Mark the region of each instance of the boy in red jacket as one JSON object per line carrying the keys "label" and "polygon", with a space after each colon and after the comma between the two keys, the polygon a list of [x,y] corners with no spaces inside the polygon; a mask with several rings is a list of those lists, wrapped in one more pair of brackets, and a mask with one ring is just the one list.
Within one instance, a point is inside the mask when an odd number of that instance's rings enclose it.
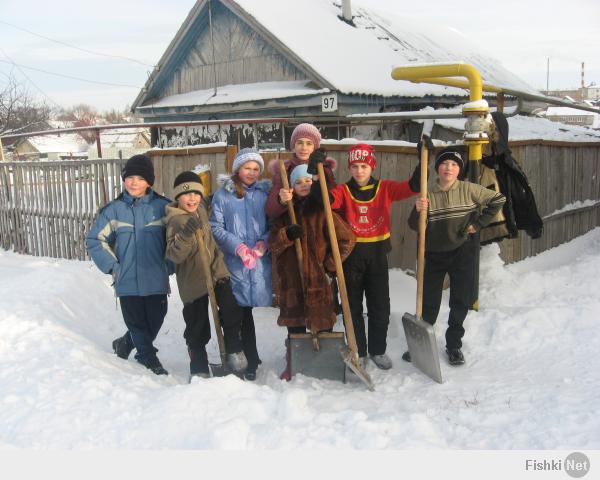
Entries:
{"label": "boy in red jacket", "polygon": [[[350,225],[357,238],[357,242],[354,249],[343,265],[350,307],[361,363],[365,366],[367,352],[378,368],[386,370],[392,367],[391,359],[386,355],[386,343],[390,312],[389,281],[387,255],[391,249],[390,236],[390,211],[392,202],[408,198],[420,191],[420,166],[416,167],[409,181],[379,180],[371,176],[376,166],[376,160],[373,147],[367,144],[357,144],[348,151],[348,164],[352,177],[347,183],[337,185],[329,190],[332,209],[336,209]],[[310,172],[316,172],[316,163],[324,160],[324,155],[312,155],[308,166]],[[363,316],[363,294],[366,298],[368,317],[368,347]],[[311,194],[320,196],[318,182],[314,182]]]}

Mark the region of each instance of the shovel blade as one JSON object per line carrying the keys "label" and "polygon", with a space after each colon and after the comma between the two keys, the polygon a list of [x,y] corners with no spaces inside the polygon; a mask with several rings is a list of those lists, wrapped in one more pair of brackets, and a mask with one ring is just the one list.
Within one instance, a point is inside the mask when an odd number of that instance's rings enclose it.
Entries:
{"label": "shovel blade", "polygon": [[374,385],[369,375],[357,362],[355,363],[356,356],[350,348],[346,346],[340,348],[341,355],[344,362],[368,388],[371,391],[375,391]]}
{"label": "shovel blade", "polygon": [[324,332],[316,335],[316,339],[310,334],[290,334],[289,336],[291,359],[291,371],[292,377],[298,373],[315,378],[333,380],[343,382],[345,377],[345,366],[338,353],[340,348],[345,346],[344,332]]}
{"label": "shovel blade", "polygon": [[405,313],[402,318],[403,325],[412,363],[421,371],[435,381],[439,383],[443,383],[435,334],[433,326],[412,314]]}
{"label": "shovel blade", "polygon": [[209,364],[211,372],[213,377],[223,377],[228,375],[232,373],[228,367],[226,365],[222,364],[211,364],[213,363]]}

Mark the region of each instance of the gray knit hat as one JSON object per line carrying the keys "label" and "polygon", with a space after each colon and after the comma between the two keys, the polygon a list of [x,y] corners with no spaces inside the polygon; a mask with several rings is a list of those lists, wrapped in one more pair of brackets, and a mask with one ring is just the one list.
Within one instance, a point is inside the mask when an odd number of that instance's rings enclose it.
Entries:
{"label": "gray knit hat", "polygon": [[256,149],[252,148],[244,148],[238,152],[233,162],[232,171],[235,175],[242,165],[250,161],[254,161],[258,163],[260,167],[260,172],[262,173],[264,169],[264,163],[263,159]]}

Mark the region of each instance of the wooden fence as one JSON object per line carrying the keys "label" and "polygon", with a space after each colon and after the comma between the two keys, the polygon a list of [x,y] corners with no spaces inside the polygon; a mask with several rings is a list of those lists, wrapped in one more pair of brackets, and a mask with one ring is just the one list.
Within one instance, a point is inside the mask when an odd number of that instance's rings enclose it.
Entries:
{"label": "wooden fence", "polygon": [[[85,237],[99,207],[117,196],[121,190],[120,171],[126,160],[100,159],[81,161],[0,162],[0,244],[3,248],[38,256],[86,260]],[[532,240],[523,232],[515,240],[505,240],[500,243],[501,256],[506,263],[517,261],[568,241],[600,225],[600,144],[537,141],[511,143],[512,152],[522,166],[529,179],[545,223],[544,234],[540,239]],[[237,148],[224,145],[149,151],[156,173],[155,190],[171,198],[173,181],[178,173],[204,164],[211,172],[210,185],[213,192],[217,187],[217,176],[230,170]],[[390,266],[414,270],[416,254],[416,234],[407,227],[407,219],[414,202],[409,200],[395,203],[392,209],[392,249],[389,260]],[[414,147],[376,146],[378,163],[375,177],[404,180],[409,177],[418,162]],[[345,182],[349,177],[346,161],[347,144],[324,144],[329,154],[338,161],[336,176],[338,182]],[[279,157],[289,158],[289,152],[263,152],[266,164]],[[576,202],[586,202],[579,207]]]}

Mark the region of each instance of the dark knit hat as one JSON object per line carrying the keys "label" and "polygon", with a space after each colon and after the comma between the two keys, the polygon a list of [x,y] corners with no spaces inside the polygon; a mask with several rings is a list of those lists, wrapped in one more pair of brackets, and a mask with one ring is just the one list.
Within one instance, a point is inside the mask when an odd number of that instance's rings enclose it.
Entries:
{"label": "dark knit hat", "polygon": [[464,168],[464,162],[462,157],[459,152],[452,150],[443,150],[437,157],[435,161],[435,171],[438,172],[439,165],[446,160],[451,160],[455,162],[459,165],[461,173]]}
{"label": "dark knit hat", "polygon": [[122,180],[130,176],[139,176],[145,179],[151,187],[154,183],[155,179],[154,168],[152,163],[149,157],[143,154],[139,154],[131,157],[126,163],[122,170]]}
{"label": "dark knit hat", "polygon": [[181,173],[175,178],[174,185],[174,199],[176,200],[180,195],[192,192],[196,192],[204,196],[204,188],[202,184],[199,175],[192,171],[186,171]]}
{"label": "dark knit hat", "polygon": [[372,146],[364,143],[360,143],[355,145],[349,150],[348,155],[348,168],[355,163],[365,163],[369,165],[373,170],[376,168],[376,159],[374,150]]}

